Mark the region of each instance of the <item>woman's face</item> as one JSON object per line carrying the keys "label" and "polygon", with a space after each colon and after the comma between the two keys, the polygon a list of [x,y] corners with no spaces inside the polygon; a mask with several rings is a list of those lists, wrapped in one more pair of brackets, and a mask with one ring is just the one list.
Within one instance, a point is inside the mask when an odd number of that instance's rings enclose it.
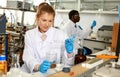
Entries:
{"label": "woman's face", "polygon": [[37,17],[37,24],[39,28],[39,31],[42,33],[46,32],[53,24],[54,20],[54,18],[53,14],[50,14],[45,12],[45,13],[42,14]]}

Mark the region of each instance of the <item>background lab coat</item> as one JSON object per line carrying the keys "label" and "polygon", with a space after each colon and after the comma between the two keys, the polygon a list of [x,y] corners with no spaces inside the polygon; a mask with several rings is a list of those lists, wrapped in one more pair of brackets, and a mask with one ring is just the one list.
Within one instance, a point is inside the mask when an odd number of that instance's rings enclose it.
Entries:
{"label": "background lab coat", "polygon": [[72,61],[73,61],[72,59],[74,58],[67,58],[67,52],[65,50],[65,45],[64,47],[65,43],[64,42],[67,37],[67,36],[63,31],[56,29],[52,27],[45,33],[47,36],[46,40],[44,41],[42,41],[40,37],[41,37],[41,33],[38,30],[38,26],[37,28],[27,31],[25,37],[25,46],[23,56],[24,65],[22,66],[22,70],[29,73],[32,73],[35,65],[37,64],[41,64],[45,59],[47,54],[47,52],[53,52],[57,53],[57,63],[60,63],[60,59],[61,61],[60,56],[62,56],[63,57],[62,62],[66,62],[66,60],[69,64],[71,60]]}
{"label": "background lab coat", "polygon": [[67,24],[66,22],[64,29],[63,27],[63,29],[68,35],[70,37],[74,34],[76,34],[76,38],[74,43],[76,43],[74,45],[76,50],[77,49],[80,47],[78,41],[79,43],[79,39],[83,39],[87,37],[91,32],[92,30],[91,31],[91,26],[89,26],[89,27],[85,29],[81,26],[83,28],[82,29],[84,30],[82,30],[77,26],[80,26],[80,25],[78,25],[76,24],[77,27],[75,29],[75,23],[73,23],[70,19]]}

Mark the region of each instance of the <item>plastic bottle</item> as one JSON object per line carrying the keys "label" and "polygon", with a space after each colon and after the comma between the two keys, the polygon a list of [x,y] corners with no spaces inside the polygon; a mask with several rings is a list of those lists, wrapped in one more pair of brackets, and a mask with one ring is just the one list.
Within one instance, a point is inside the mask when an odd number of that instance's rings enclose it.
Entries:
{"label": "plastic bottle", "polygon": [[7,65],[6,56],[4,55],[0,55],[0,71],[1,75],[6,75],[7,73]]}
{"label": "plastic bottle", "polygon": [[78,53],[75,55],[74,64],[78,64],[82,62],[86,61],[86,57],[83,53],[83,48],[81,49],[80,47],[78,50]]}

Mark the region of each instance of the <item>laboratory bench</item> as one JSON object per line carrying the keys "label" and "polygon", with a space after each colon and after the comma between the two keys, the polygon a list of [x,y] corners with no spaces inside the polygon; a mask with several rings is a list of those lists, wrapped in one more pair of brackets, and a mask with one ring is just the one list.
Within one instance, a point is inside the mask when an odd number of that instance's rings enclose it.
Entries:
{"label": "laboratory bench", "polygon": [[[49,76],[47,77],[63,77],[61,76],[66,77],[88,77],[90,76],[87,76],[91,74],[99,68],[111,62],[113,59],[103,59],[103,62],[98,64],[97,63],[97,67],[96,65],[91,68],[86,67],[82,65],[82,63],[76,65],[72,67],[71,66],[71,71],[69,73],[65,73],[61,71],[56,73]],[[101,51],[97,53],[94,54],[105,54],[109,52],[106,50],[102,50],[104,51]],[[92,57],[87,57],[90,58]],[[113,51],[113,53],[114,53],[114,52]],[[111,53],[110,52],[110,54],[111,54]],[[92,59],[91,58],[91,60],[92,60]],[[85,63],[85,62],[84,61],[84,63]]]}
{"label": "laboratory bench", "polygon": [[120,77],[120,68],[118,69],[107,66],[106,67],[102,67],[99,69],[93,72],[92,77]]}
{"label": "laboratory bench", "polygon": [[111,42],[107,42],[102,40],[97,39],[93,39],[85,38],[84,40],[92,41],[104,43],[109,44],[111,44]]}
{"label": "laboratory bench", "polygon": [[[103,62],[98,64],[91,68],[89,68],[85,66],[81,65],[84,63],[87,63],[85,62],[81,63],[71,67],[70,70],[70,72],[66,73],[60,70],[53,69],[49,69],[46,74],[45,72],[44,74],[39,72],[37,72],[33,74],[28,74],[24,72],[22,72],[19,70],[15,70],[14,72],[10,70],[7,74],[8,76],[6,77],[15,77],[15,75],[16,72],[18,76],[21,72],[22,76],[23,77],[89,77],[91,76],[87,76],[91,74],[98,69],[104,66],[112,61],[114,59],[102,59]],[[109,52],[106,50],[101,51],[93,54],[96,54],[94,55],[99,54],[107,54],[114,55],[114,52]],[[86,58],[91,58],[92,61],[93,57],[88,57]],[[10,76],[10,74],[14,74],[14,75]]]}
{"label": "laboratory bench", "polygon": [[105,59],[107,60],[103,60],[105,61],[101,64],[93,68],[90,68],[90,69],[82,66],[81,64],[76,65],[72,67],[71,68],[71,72],[67,73],[62,72],[62,71],[49,76],[47,77],[86,77],[93,72],[98,68],[101,68],[99,67],[103,66],[111,61],[110,59]]}

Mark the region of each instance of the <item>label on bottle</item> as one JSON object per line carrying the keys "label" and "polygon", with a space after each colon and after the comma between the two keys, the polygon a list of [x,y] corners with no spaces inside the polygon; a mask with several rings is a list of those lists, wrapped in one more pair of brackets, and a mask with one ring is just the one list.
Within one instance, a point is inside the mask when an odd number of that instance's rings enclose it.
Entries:
{"label": "label on bottle", "polygon": [[7,64],[6,57],[4,55],[0,55],[0,71],[1,71],[5,74],[7,74]]}
{"label": "label on bottle", "polygon": [[0,61],[0,70],[3,69],[4,69],[4,63],[3,65]]}

